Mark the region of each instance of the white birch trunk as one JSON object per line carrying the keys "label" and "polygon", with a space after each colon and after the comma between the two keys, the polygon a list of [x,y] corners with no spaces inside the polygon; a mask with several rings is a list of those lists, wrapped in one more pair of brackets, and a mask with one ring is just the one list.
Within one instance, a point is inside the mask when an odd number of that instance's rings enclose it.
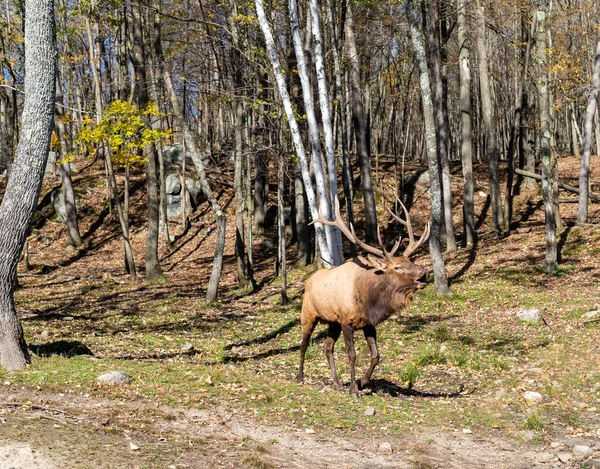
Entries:
{"label": "white birch trunk", "polygon": [[[315,194],[310,175],[309,166],[305,148],[301,136],[299,127],[295,119],[287,86],[282,70],[271,30],[266,18],[262,0],[255,0],[258,20],[264,36],[267,49],[280,95],[282,99],[283,104],[292,136],[295,150],[300,163],[301,173],[312,218],[316,220],[319,216],[319,211]],[[322,260],[328,268],[333,266],[323,225],[319,223],[315,223],[316,236]]]}
{"label": "white birch trunk", "polygon": [[[308,69],[302,43],[296,0],[289,0],[289,10],[293,44],[296,57],[304,104],[310,136],[313,167],[317,192],[318,207],[322,215],[327,219],[331,219],[331,205],[328,198],[325,171],[322,160],[318,125],[315,115],[312,94],[312,88],[308,74]],[[326,225],[325,230],[329,254],[333,265],[340,265],[343,261],[341,254],[341,237],[339,231],[334,227]]]}

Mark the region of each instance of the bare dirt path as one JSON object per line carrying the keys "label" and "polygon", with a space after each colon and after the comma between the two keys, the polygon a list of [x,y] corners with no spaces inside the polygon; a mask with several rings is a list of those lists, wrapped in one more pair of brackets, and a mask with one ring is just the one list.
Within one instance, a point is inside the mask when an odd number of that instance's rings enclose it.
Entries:
{"label": "bare dirt path", "polygon": [[479,436],[462,432],[427,428],[403,437],[388,437],[383,430],[377,438],[320,429],[308,434],[305,429],[285,425],[273,426],[223,407],[199,409],[180,409],[154,405],[150,402],[122,402],[76,395],[37,394],[12,390],[4,398],[0,408],[0,467],[19,469],[100,468],[200,468],[204,467],[313,468],[496,468],[567,467],[535,445],[527,445],[492,435]]}

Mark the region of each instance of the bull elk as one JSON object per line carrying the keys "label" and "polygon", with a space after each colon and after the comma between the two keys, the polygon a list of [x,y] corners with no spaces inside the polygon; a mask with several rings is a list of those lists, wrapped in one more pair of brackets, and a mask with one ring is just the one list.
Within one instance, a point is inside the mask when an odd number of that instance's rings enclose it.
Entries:
{"label": "bull elk", "polygon": [[306,283],[302,306],[301,321],[303,334],[300,350],[300,362],[297,377],[298,384],[304,381],[304,359],[311,335],[319,322],[326,323],[328,328],[324,349],[332,375],[334,387],[339,390],[343,389],[335,367],[333,350],[340,333],[343,333],[350,369],[350,394],[355,397],[359,394],[355,374],[356,353],[354,346],[354,331],[362,329],[371,353],[370,365],[361,379],[361,389],[368,384],[374,369],[380,359],[376,341],[376,326],[400,309],[409,307],[415,292],[427,286],[429,270],[410,261],[409,257],[429,238],[429,223],[420,239],[415,242],[409,214],[400,200],[406,219],[402,219],[390,211],[393,217],[407,228],[409,243],[402,255],[395,256],[403,240],[400,236],[391,251],[387,252],[378,231],[380,249],[369,245],[357,239],[352,223],[348,228],[343,222],[340,212],[339,201],[335,198],[335,221],[330,221],[321,216],[315,221],[338,227],[350,241],[369,253],[366,258],[356,257],[337,267],[318,271]]}

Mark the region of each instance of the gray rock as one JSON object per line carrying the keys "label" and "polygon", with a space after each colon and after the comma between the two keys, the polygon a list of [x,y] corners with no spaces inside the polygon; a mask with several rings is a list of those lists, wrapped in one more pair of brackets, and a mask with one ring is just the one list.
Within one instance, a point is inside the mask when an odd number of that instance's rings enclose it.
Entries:
{"label": "gray rock", "polygon": [[593,453],[592,449],[588,446],[584,445],[577,445],[572,448],[574,456],[577,459],[584,459],[588,457]]}
{"label": "gray rock", "polygon": [[66,223],[67,215],[65,202],[64,195],[62,189],[56,189],[51,192],[50,197],[51,202],[58,221],[62,223]]}
{"label": "gray rock", "polygon": [[388,442],[383,442],[379,445],[378,450],[378,452],[381,454],[391,455],[392,453],[392,447],[390,443]]}
{"label": "gray rock", "polygon": [[375,408],[371,407],[367,407],[364,412],[364,415],[368,416],[372,416],[376,414]]}
{"label": "gray rock", "polygon": [[184,353],[190,353],[195,351],[193,344],[187,343],[181,348],[181,352]]}
{"label": "gray rock", "polygon": [[586,468],[600,468],[600,460],[588,460],[583,463],[583,467]]}
{"label": "gray rock", "polygon": [[45,340],[47,340],[48,339],[50,335],[49,331],[45,330],[40,334],[40,339]]}
{"label": "gray rock", "polygon": [[179,195],[181,191],[181,186],[180,177],[177,173],[173,173],[167,175],[165,179],[165,188],[166,194],[175,194]]}
{"label": "gray rock", "polygon": [[506,397],[508,393],[507,392],[505,389],[498,389],[500,390],[496,391],[494,399],[497,401],[501,401],[504,397]]}
{"label": "gray rock", "polygon": [[557,456],[560,462],[566,463],[572,460],[573,459],[571,454],[570,453],[566,453],[563,452],[559,453],[558,452]]}
{"label": "gray rock", "polygon": [[590,319],[595,317],[599,315],[600,315],[600,310],[593,310],[595,311],[590,311],[584,314],[584,316],[586,319]]}
{"label": "gray rock", "polygon": [[523,396],[526,401],[530,403],[542,401],[543,397],[540,393],[532,391],[526,391]]}
{"label": "gray rock", "polygon": [[41,236],[39,239],[40,242],[44,244],[48,244],[53,240],[50,237],[46,236]]}
{"label": "gray rock", "polygon": [[516,313],[516,316],[519,320],[530,323],[538,323],[539,321],[539,310],[537,309],[529,309],[531,310],[526,310],[520,311]]}
{"label": "gray rock", "polygon": [[56,160],[57,156],[55,152],[51,151],[50,151],[48,155],[48,159],[46,165],[44,173],[44,178],[49,177],[53,177],[59,174],[58,170],[56,168]]}
{"label": "gray rock", "polygon": [[97,382],[104,384],[113,385],[126,385],[132,382],[132,376],[126,373],[119,371],[110,371],[103,374],[97,378]]}

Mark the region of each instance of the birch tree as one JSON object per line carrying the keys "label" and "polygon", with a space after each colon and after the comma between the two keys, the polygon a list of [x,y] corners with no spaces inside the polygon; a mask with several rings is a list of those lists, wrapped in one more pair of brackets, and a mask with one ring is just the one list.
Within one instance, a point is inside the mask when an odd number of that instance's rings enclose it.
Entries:
{"label": "birch tree", "polygon": [[[269,23],[267,21],[262,0],[255,0],[256,9],[258,21],[265,39],[265,43],[277,85],[280,96],[282,100],[297,157],[299,161],[302,178],[308,203],[312,218],[315,219],[319,218],[319,211],[315,194],[310,175],[308,160],[298,124],[295,118],[287,86]],[[333,263],[323,225],[319,223],[315,223],[316,236],[322,260],[327,267],[333,266]]]}
{"label": "birch tree", "polygon": [[0,208],[0,365],[7,371],[23,369],[29,361],[22,327],[17,316],[14,299],[14,289],[17,265],[38,199],[49,150],[53,125],[55,100],[56,46],[53,0],[25,0],[25,60],[24,105],[21,119],[22,131],[10,177]]}

